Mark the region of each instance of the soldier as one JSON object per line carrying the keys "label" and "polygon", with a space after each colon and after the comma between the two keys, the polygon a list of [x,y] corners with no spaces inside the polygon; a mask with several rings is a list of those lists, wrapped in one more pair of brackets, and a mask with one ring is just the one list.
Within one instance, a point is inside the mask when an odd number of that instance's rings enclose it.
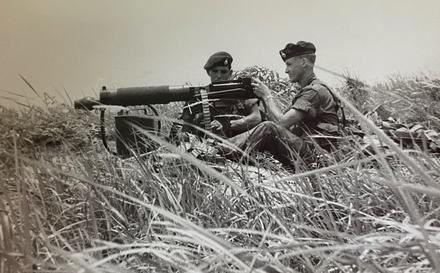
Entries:
{"label": "soldier", "polygon": [[[290,42],[279,52],[286,65],[285,73],[289,76],[290,81],[299,84],[301,88],[295,96],[290,107],[286,111],[282,112],[269,88],[259,80],[253,79],[254,92],[263,102],[267,112],[267,121],[246,132],[229,139],[233,144],[242,149],[262,151],[268,151],[286,167],[293,170],[298,162],[305,161],[311,156],[312,147],[307,135],[311,133],[318,133],[334,135],[338,133],[339,123],[337,112],[339,107],[339,102],[328,87],[316,78],[313,70],[316,57],[316,48],[311,42],[300,41],[295,44]],[[220,151],[227,154],[230,150],[221,146]]]}
{"label": "soldier", "polygon": [[[213,120],[211,124],[213,132],[223,137],[231,137],[248,130],[252,128],[261,122],[261,118],[257,99],[242,100],[228,99],[224,99],[219,101],[210,102],[210,110]],[[204,67],[212,83],[229,80],[231,79],[233,71],[231,67],[233,59],[229,53],[221,51],[213,54],[207,61]],[[203,116],[201,104],[194,104],[194,100],[186,103],[182,115],[182,119],[186,122],[202,127]],[[185,124],[182,129],[183,132],[190,132],[200,136],[205,135],[198,130]]]}

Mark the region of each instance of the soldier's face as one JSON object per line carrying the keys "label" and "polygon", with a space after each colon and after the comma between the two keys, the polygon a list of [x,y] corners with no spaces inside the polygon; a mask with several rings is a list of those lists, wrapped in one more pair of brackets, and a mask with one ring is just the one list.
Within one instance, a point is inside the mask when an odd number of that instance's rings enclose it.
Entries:
{"label": "soldier's face", "polygon": [[293,57],[288,59],[285,62],[286,66],[285,73],[287,73],[291,82],[299,82],[303,74],[304,69],[303,58]]}
{"label": "soldier's face", "polygon": [[216,66],[214,67],[208,71],[208,75],[210,76],[212,84],[214,82],[229,80],[232,74],[232,70],[228,68],[230,67],[224,66]]}

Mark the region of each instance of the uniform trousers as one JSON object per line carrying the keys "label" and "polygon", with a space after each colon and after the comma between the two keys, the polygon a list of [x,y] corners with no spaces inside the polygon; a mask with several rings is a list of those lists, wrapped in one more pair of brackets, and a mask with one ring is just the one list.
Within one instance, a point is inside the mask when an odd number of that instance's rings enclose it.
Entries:
{"label": "uniform trousers", "polygon": [[[289,169],[296,169],[307,161],[312,155],[312,145],[303,138],[296,135],[287,129],[271,121],[266,121],[261,123],[254,128],[248,131],[228,139],[229,142],[248,153],[254,151],[264,152],[266,151],[272,154],[274,158],[283,164],[283,166]],[[224,153],[227,150],[223,150]]]}

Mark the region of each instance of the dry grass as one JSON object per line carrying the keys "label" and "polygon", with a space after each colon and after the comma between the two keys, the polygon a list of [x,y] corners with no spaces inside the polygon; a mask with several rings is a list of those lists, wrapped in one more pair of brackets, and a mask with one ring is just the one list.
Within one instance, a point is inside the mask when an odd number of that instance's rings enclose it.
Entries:
{"label": "dry grass", "polygon": [[[123,160],[108,154],[96,138],[97,119],[95,114],[75,111],[59,103],[48,103],[46,107],[29,107],[18,110],[1,108],[0,178],[0,272],[257,272],[439,272],[440,236],[440,211],[440,158],[415,150],[404,150],[390,142],[390,150],[376,149],[375,155],[366,155],[356,137],[344,144],[340,156],[321,155],[318,168],[291,175],[276,165],[257,158],[258,166],[250,166],[227,162],[220,167],[196,159],[159,138],[155,138],[164,148],[144,156]],[[371,132],[385,143],[392,141],[358,111],[375,107],[377,93],[388,98],[391,110],[397,113],[401,105],[391,100],[397,94],[410,104],[407,119],[412,122],[420,118],[428,128],[435,128],[435,121],[439,116],[436,109],[424,108],[425,116],[419,118],[419,104],[434,98],[440,88],[438,79],[417,80],[397,78],[389,83],[367,88],[369,103],[357,104],[347,96],[342,97],[352,117],[357,119],[365,131]],[[175,117],[177,106],[168,106],[169,117]],[[416,100],[411,95],[415,89],[421,92]],[[172,156],[165,158],[158,155],[165,152]],[[398,93],[387,96],[389,89]],[[281,81],[275,77],[267,81]]]}

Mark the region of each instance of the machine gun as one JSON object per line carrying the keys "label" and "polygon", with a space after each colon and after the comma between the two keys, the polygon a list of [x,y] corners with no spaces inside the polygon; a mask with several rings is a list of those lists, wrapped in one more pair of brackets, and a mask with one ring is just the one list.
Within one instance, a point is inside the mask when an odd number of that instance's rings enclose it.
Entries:
{"label": "machine gun", "polygon": [[[217,100],[242,100],[256,97],[253,92],[253,88],[251,84],[251,78],[240,78],[236,80],[223,81],[212,83],[206,86],[152,86],[119,88],[115,90],[109,90],[105,87],[102,88],[98,99],[87,97],[75,101],[73,106],[77,109],[91,110],[96,108],[101,110],[101,137],[104,145],[111,153],[106,140],[104,120],[105,105],[130,106],[145,106],[151,109],[155,115],[159,115],[153,105],[158,104],[166,104],[177,101],[196,101],[198,105],[202,107],[203,119],[202,124],[205,130],[211,131],[212,115],[210,111],[210,102]],[[154,148],[144,137],[138,134],[131,124],[135,124],[155,134],[159,134],[161,127],[160,120],[147,114],[147,110],[145,107],[142,115],[130,113],[129,111],[120,111],[115,118],[115,126],[118,136],[116,140],[116,153],[111,152],[122,157],[128,157],[132,155],[129,148],[139,153],[144,153],[150,151]]]}

